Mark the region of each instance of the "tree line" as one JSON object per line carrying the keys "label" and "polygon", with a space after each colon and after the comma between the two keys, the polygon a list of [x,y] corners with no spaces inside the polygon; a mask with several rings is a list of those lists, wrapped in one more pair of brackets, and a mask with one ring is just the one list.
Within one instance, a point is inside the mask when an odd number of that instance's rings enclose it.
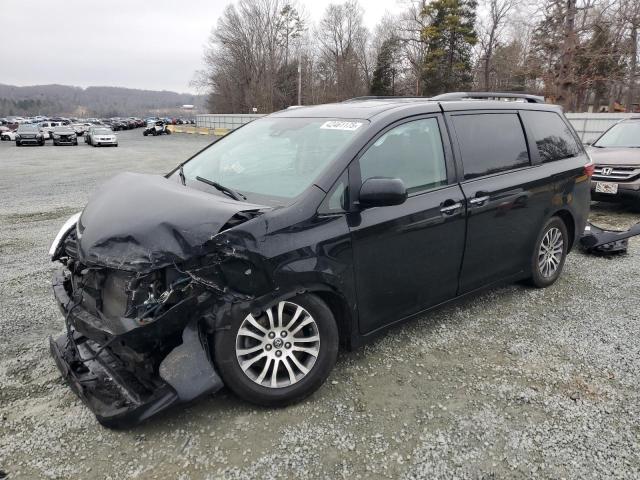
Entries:
{"label": "tree line", "polygon": [[15,86],[0,84],[0,117],[8,116],[59,115],[85,118],[89,117],[140,116],[151,114],[156,115],[160,114],[182,116],[191,114],[180,109],[181,105],[190,104],[201,110],[204,104],[204,99],[198,95],[184,94],[167,91],[156,91],[114,87],[89,87],[85,88],[62,85]]}
{"label": "tree line", "polygon": [[205,69],[199,72],[194,83],[208,93],[208,109],[215,113],[267,113],[294,105],[326,103],[367,95],[432,96],[443,92],[471,90],[525,92],[543,95],[551,102],[560,104],[568,111],[639,110],[638,31],[640,24],[640,0],[547,0],[527,2],[512,0],[405,0],[401,13],[386,16],[369,32],[363,21],[364,5],[355,0],[329,4],[318,22],[311,22],[302,5],[294,0],[238,0],[227,6],[212,32],[204,53]]}

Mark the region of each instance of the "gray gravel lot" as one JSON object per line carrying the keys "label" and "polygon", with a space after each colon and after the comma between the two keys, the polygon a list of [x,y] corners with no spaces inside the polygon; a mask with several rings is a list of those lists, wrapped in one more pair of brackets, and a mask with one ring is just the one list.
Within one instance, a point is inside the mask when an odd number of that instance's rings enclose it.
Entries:
{"label": "gray gravel lot", "polygon": [[[629,254],[609,259],[571,253],[560,282],[545,291],[514,285],[492,290],[392,330],[373,344],[355,352],[343,352],[327,384],[303,404],[273,411],[245,404],[226,391],[162,415],[128,432],[104,430],[61,380],[47,349],[46,338],[62,330],[63,320],[53,302],[49,284],[52,267],[47,258],[48,245],[65,219],[82,208],[91,190],[121,170],[163,173],[211,141],[211,137],[178,135],[145,139],[139,130],[120,134],[120,148],[64,147],[17,147],[0,141],[0,449],[0,469],[11,478],[181,478],[480,478],[640,478],[640,335],[638,297],[640,282],[640,239],[631,240]],[[619,207],[593,205],[592,218],[609,226],[625,227],[640,220],[640,216]]]}

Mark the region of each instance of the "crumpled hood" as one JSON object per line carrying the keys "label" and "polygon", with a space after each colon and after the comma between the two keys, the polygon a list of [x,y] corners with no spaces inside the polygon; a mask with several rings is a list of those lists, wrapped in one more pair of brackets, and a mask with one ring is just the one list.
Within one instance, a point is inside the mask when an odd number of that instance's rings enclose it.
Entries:
{"label": "crumpled hood", "polygon": [[104,184],[94,193],[83,211],[78,224],[78,251],[80,259],[84,264],[101,266],[144,273],[203,254],[203,244],[220,231],[223,226],[237,213],[243,211],[254,211],[264,207],[257,205],[235,201],[183,186],[162,176],[130,173],[124,173],[116,176]]}
{"label": "crumpled hood", "polygon": [[640,165],[640,148],[601,148],[593,147],[588,150],[588,152],[595,164],[600,165]]}

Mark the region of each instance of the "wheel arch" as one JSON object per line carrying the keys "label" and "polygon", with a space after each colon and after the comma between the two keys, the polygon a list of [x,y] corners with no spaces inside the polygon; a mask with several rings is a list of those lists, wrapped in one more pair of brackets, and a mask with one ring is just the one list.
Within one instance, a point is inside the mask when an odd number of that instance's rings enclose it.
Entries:
{"label": "wheel arch", "polygon": [[332,289],[321,289],[317,290],[311,290],[307,293],[313,294],[320,298],[329,308],[333,315],[337,325],[340,340],[340,344],[349,348],[351,347],[351,335],[353,328],[353,315],[346,299],[341,295]]}
{"label": "wheel arch", "polygon": [[574,215],[570,211],[566,209],[559,209],[551,216],[555,216],[561,219],[566,226],[569,237],[569,247],[568,251],[572,251],[571,250],[575,244],[576,236],[576,224]]}

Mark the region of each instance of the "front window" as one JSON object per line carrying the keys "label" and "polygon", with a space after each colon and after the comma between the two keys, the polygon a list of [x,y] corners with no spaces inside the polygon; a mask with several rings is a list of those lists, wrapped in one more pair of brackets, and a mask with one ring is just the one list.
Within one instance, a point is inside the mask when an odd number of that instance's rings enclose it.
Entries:
{"label": "front window", "polygon": [[630,122],[624,122],[615,125],[610,129],[598,140],[592,146],[603,148],[612,147],[621,147],[640,148],[640,121],[634,121]]}
{"label": "front window", "polygon": [[34,132],[38,132],[39,130],[37,125],[29,124],[20,124],[17,130],[20,133],[26,132],[30,133]]}
{"label": "front window", "polygon": [[427,118],[404,123],[392,129],[379,138],[363,155],[359,160],[362,182],[370,178],[381,177],[398,178],[402,180],[409,193],[435,188],[447,184],[447,178],[444,153],[438,122],[436,118]]}
{"label": "front window", "polygon": [[311,185],[324,169],[328,167],[355,136],[367,126],[364,120],[340,120],[321,118],[267,118],[254,121],[214,144],[196,156],[183,167],[187,184],[197,182],[198,176],[218,183],[241,193],[250,200],[278,204],[289,203]]}

